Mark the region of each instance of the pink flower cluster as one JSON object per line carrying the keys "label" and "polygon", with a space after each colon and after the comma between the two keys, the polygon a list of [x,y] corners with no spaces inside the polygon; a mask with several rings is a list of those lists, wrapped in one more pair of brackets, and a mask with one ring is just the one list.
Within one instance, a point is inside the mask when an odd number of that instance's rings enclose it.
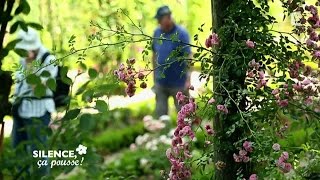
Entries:
{"label": "pink flower cluster", "polygon": [[205,129],[208,135],[213,136],[211,135],[215,135],[215,132],[209,124],[207,124],[206,126],[205,124]]}
{"label": "pink flower cluster", "polygon": [[[314,5],[307,5],[303,8],[304,7],[297,7],[296,11],[301,13],[302,17],[298,20],[298,24],[295,31],[298,35],[302,33],[307,32],[308,36],[309,36],[307,40],[306,41],[306,45],[309,49],[312,54],[313,58],[318,59],[320,59],[320,55],[319,46],[317,43],[319,42],[319,35],[317,31],[319,30],[320,26],[320,20],[318,10]],[[305,13],[308,12],[310,13]]]}
{"label": "pink flower cluster", "polygon": [[[216,107],[218,111],[224,113],[224,114],[228,114],[229,112],[228,108],[227,107],[227,106],[220,104],[219,103]],[[212,98],[208,100],[208,104],[213,104],[217,101],[213,98]]]}
{"label": "pink flower cluster", "polygon": [[205,42],[205,46],[208,48],[219,45],[220,40],[219,39],[218,35],[215,33],[214,33],[210,35],[209,36],[206,40]]}
{"label": "pink flower cluster", "polygon": [[114,75],[121,81],[126,83],[127,85],[125,91],[128,96],[131,97],[135,94],[136,90],[137,86],[136,88],[137,79],[139,79],[141,81],[140,86],[142,88],[146,88],[147,86],[146,82],[144,81],[145,79],[145,75],[140,71],[136,71],[134,67],[132,66],[135,64],[136,60],[134,59],[129,59],[128,61],[127,59],[126,65],[123,63],[120,64],[117,70],[114,71]]}
{"label": "pink flower cluster", "polygon": [[253,79],[256,83],[256,89],[261,89],[261,88],[266,86],[268,80],[267,80],[263,71],[258,69],[261,67],[260,63],[256,62],[254,58],[253,60],[249,62],[248,66],[253,69],[247,72],[247,77]]}
{"label": "pink flower cluster", "polygon": [[181,92],[176,93],[176,98],[181,105],[182,105],[181,109],[178,113],[177,123],[177,127],[174,132],[171,148],[168,149],[166,154],[171,164],[171,169],[169,175],[170,180],[187,179],[191,177],[191,173],[190,169],[185,162],[185,160],[191,158],[188,142],[185,142],[184,137],[188,137],[192,140],[196,136],[192,129],[190,122],[186,121],[189,118],[193,118],[195,114],[196,109],[196,105],[193,98],[189,98]]}
{"label": "pink flower cluster", "polygon": [[282,153],[277,162],[277,166],[279,167],[282,172],[286,173],[291,172],[289,171],[293,168],[292,167],[291,163],[286,162],[289,158],[289,153],[285,151],[285,152]]}
{"label": "pink flower cluster", "polygon": [[313,72],[310,66],[307,66],[303,63],[299,61],[295,61],[289,65],[289,74],[292,79],[289,80],[294,81],[294,82],[290,88],[288,84],[284,84],[282,88],[280,89],[278,88],[273,90],[272,93],[277,101],[277,104],[281,107],[287,107],[289,103],[289,100],[302,101],[303,104],[308,105],[312,105],[314,101],[313,97],[318,96],[316,95],[320,93],[320,85],[319,81],[316,77],[312,77]]}
{"label": "pink flower cluster", "polygon": [[253,143],[249,141],[245,141],[243,144],[243,149],[239,150],[239,152],[240,153],[236,154],[234,152],[233,157],[236,163],[237,162],[242,162],[246,163],[250,161],[250,159],[248,155],[248,153],[254,152],[253,151],[253,146],[252,148]]}
{"label": "pink flower cluster", "polygon": [[[280,89],[277,88],[273,90],[272,93],[274,96],[277,102],[278,106],[282,107],[283,108],[288,106],[289,104],[289,100],[287,99],[281,99],[280,96],[280,91],[281,93]],[[284,94],[287,95],[284,97],[288,98],[288,95],[290,95],[289,91],[285,91],[288,89],[288,85],[286,83],[283,87],[283,88],[285,92]]]}
{"label": "pink flower cluster", "polygon": [[228,114],[229,111],[225,105],[217,105],[217,110],[223,113]]}

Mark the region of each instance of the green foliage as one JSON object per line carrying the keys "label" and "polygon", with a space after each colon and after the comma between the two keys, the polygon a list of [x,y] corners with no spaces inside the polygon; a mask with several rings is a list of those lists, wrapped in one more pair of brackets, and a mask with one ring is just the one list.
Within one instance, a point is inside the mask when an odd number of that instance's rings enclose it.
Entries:
{"label": "green foliage", "polygon": [[81,109],[76,108],[78,109],[73,109],[66,112],[66,114],[63,119],[64,120],[71,120],[77,118],[78,114],[79,116],[80,110]]}
{"label": "green foliage", "polygon": [[104,132],[100,133],[102,134],[95,135],[93,142],[94,145],[100,149],[100,151],[107,152],[113,152],[129,146],[130,144],[134,142],[135,138],[139,135],[143,134],[145,132],[144,128],[143,123],[136,123],[136,124],[120,129],[109,129]]}
{"label": "green foliage", "polygon": [[102,112],[107,112],[109,108],[108,107],[107,103],[106,102],[101,100],[97,100],[96,103],[96,108],[98,111],[104,113]]}
{"label": "green foliage", "polygon": [[[161,179],[163,175],[160,173],[168,169],[170,163],[166,159],[165,153],[162,153],[166,150],[164,148],[160,148],[160,149],[153,151],[148,150],[144,149],[140,149],[132,151],[128,150],[122,151],[119,157],[114,161],[107,164],[104,177],[112,179],[123,179],[121,178],[130,179],[136,179],[140,177],[145,178]],[[141,161],[146,161],[146,164],[141,163]]]}

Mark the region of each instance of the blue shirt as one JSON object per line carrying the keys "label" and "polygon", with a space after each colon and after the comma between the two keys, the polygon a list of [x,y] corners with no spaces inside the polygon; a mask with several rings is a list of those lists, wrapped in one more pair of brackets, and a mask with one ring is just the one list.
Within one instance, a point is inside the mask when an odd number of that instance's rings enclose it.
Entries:
{"label": "blue shirt", "polygon": [[[156,64],[157,62],[155,73],[155,83],[165,87],[184,87],[187,78],[186,65],[187,67],[186,59],[191,52],[190,46],[182,43],[190,43],[189,36],[186,30],[179,26],[175,25],[171,31],[166,33],[159,28],[156,29],[154,33],[154,40],[152,44],[152,48],[156,58]],[[169,40],[164,40],[160,41],[156,38],[164,38]]]}

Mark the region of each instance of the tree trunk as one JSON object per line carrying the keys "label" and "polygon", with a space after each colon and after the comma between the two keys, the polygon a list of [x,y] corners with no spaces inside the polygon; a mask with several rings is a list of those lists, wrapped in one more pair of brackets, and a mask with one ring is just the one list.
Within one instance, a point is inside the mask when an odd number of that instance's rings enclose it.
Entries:
{"label": "tree trunk", "polygon": [[[247,168],[235,162],[233,158],[233,153],[236,153],[236,149],[234,146],[234,142],[237,142],[244,133],[242,129],[236,129],[234,133],[229,136],[226,135],[226,131],[233,125],[235,117],[239,115],[238,107],[239,108],[244,111],[245,107],[245,103],[244,98],[241,103],[237,105],[232,103],[229,107],[228,105],[229,114],[221,116],[221,114],[217,113],[214,118],[213,127],[215,128],[216,134],[215,144],[214,151],[214,160],[216,169],[215,174],[215,180],[228,180],[237,179],[237,172],[241,169],[243,174],[248,175],[245,171]],[[213,31],[216,32],[223,26],[224,20],[227,14],[227,9],[231,4],[234,0],[211,0],[212,18],[212,23]],[[221,74],[225,74],[228,78],[229,82],[233,82],[236,84],[232,87],[236,87],[236,85],[244,87],[244,83],[245,77],[234,76],[233,72],[226,68],[222,69],[221,64],[222,60],[215,57],[214,62],[217,62],[215,68],[221,70]],[[218,87],[216,92],[224,95],[223,99],[229,98],[225,90]],[[234,99],[236,99],[236,93],[230,93],[230,96]],[[213,81],[214,90],[219,82]],[[214,78],[218,75],[213,74]]]}

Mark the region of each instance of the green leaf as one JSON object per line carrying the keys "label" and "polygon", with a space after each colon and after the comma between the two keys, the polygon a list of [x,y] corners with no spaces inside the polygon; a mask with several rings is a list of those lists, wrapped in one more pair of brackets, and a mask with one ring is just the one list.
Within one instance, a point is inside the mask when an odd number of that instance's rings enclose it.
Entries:
{"label": "green leaf", "polygon": [[52,91],[56,91],[56,83],[55,79],[51,78],[49,79],[48,79],[46,83],[47,87],[49,87]]}
{"label": "green leaf", "polygon": [[39,98],[40,98],[46,95],[46,87],[41,83],[39,84],[37,84],[34,89],[34,95]]}
{"label": "green leaf", "polygon": [[86,91],[82,94],[82,100],[85,101],[91,101],[93,97],[94,93],[94,90],[90,89]]}
{"label": "green leaf", "polygon": [[43,26],[37,23],[34,23],[30,22],[32,23],[27,23],[27,26],[29,26],[33,28],[38,30],[42,30],[43,28]]}
{"label": "green leaf", "polygon": [[28,53],[26,50],[22,49],[14,49],[14,52],[20,56],[23,57],[27,57]]}
{"label": "green leaf", "polygon": [[66,77],[68,72],[68,67],[67,66],[63,66],[62,68],[61,66],[60,73],[60,77]]}
{"label": "green leaf", "polygon": [[21,29],[26,32],[28,31],[27,24],[25,23],[26,22],[20,21],[19,26],[20,24]]}
{"label": "green leaf", "polygon": [[88,131],[86,130],[91,130],[94,126],[94,119],[93,119],[91,114],[82,114],[80,118],[79,126],[81,130]]}
{"label": "green leaf", "polygon": [[9,54],[9,50],[5,48],[1,51],[0,52],[0,60],[1,60]]}
{"label": "green leaf", "polygon": [[107,112],[108,110],[108,105],[105,101],[101,100],[97,100],[96,103],[96,107],[95,108],[100,112]]}
{"label": "green leaf", "polygon": [[82,62],[79,62],[79,65],[82,70],[85,71],[87,70],[87,66]]}
{"label": "green leaf", "polygon": [[72,81],[67,75],[69,68],[67,66],[62,66],[64,67],[61,67],[60,71],[60,75],[59,79],[60,77],[62,81],[67,84],[70,85],[72,84]]}
{"label": "green leaf", "polygon": [[21,41],[21,39],[16,39],[11,41],[6,45],[6,47],[9,51],[10,50],[14,49],[17,43]]}
{"label": "green leaf", "polygon": [[81,94],[85,91],[87,87],[90,82],[91,81],[88,81],[85,83],[79,88],[78,89],[76,93],[76,95],[80,95]]}
{"label": "green leaf", "polygon": [[66,120],[71,120],[77,118],[77,117],[80,113],[80,109],[71,109],[73,110],[69,110],[65,115],[63,119]]}
{"label": "green leaf", "polygon": [[10,28],[10,32],[9,30],[10,34],[11,34],[15,33],[20,23],[20,21],[17,21],[13,24],[12,25]]}
{"label": "green leaf", "polygon": [[97,77],[98,75],[98,73],[95,69],[91,68],[88,70],[88,73],[91,79],[93,79]]}
{"label": "green leaf", "polygon": [[41,80],[39,76],[38,78],[38,76],[34,74],[31,74],[27,76],[26,81],[28,84],[34,85],[41,84]]}
{"label": "green leaf", "polygon": [[45,77],[50,77],[51,75],[49,71],[45,70],[43,71],[42,72],[40,76]]}
{"label": "green leaf", "polygon": [[23,12],[23,14],[28,15],[29,14],[31,9],[30,10],[30,6],[28,2],[26,1],[28,0],[24,0],[23,2],[22,0],[23,8],[22,14]]}
{"label": "green leaf", "polygon": [[72,83],[72,80],[68,77],[62,77],[61,80],[65,83],[69,85],[73,84]]}
{"label": "green leaf", "polygon": [[24,9],[23,4],[24,3],[20,3],[18,7],[16,9],[14,13],[16,15],[20,14],[23,10]]}

